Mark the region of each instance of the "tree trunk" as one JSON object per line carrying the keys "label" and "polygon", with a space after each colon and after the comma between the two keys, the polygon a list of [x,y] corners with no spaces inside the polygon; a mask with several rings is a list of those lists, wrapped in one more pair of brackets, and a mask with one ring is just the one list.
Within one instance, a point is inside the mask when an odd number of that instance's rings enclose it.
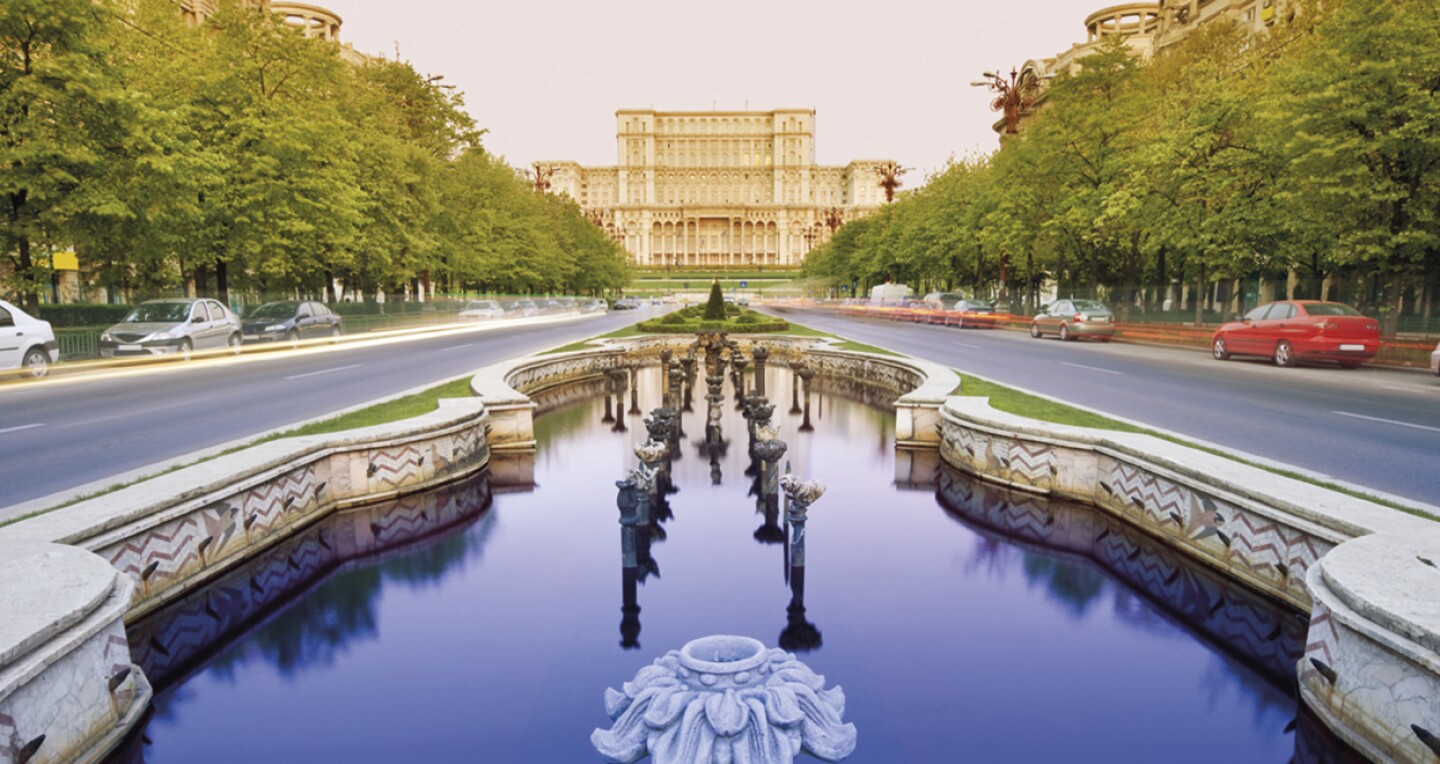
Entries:
{"label": "tree trunk", "polygon": [[31,251],[31,244],[29,236],[21,235],[17,241],[19,260],[18,275],[22,276],[22,289],[21,298],[23,309],[32,316],[38,316],[40,303],[38,294],[34,290],[35,274]]}
{"label": "tree trunk", "polygon": [[1199,264],[1197,268],[1195,291],[1195,305],[1194,322],[1195,326],[1202,326],[1204,322],[1205,290],[1205,269],[1203,264]]}
{"label": "tree trunk", "polygon": [[225,260],[222,259],[217,261],[215,268],[216,282],[216,298],[224,304],[229,305],[228,278],[228,268]]}

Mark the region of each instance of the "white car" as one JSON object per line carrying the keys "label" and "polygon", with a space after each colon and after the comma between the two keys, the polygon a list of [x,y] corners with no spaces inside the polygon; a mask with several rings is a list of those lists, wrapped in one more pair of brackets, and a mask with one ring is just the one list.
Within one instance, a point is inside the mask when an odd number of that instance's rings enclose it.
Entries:
{"label": "white car", "polygon": [[503,317],[505,310],[496,300],[474,300],[468,302],[458,314],[459,318],[467,320],[495,319]]}
{"label": "white car", "polygon": [[23,377],[38,379],[47,376],[50,364],[58,362],[58,344],[50,323],[32,317],[13,304],[0,299],[0,371],[20,369]]}
{"label": "white car", "polygon": [[1440,375],[1440,343],[1437,343],[1436,349],[1432,352],[1430,360],[1430,368],[1438,375]]}

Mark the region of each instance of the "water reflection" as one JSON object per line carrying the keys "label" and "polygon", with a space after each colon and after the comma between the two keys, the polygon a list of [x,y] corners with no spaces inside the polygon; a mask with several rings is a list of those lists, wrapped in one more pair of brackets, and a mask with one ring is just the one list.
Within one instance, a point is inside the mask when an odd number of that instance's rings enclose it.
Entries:
{"label": "water reflection", "polygon": [[[1312,739],[1302,718],[1291,739],[1285,728],[1296,715],[1290,668],[1303,627],[1291,614],[1093,512],[995,488],[938,466],[925,452],[895,452],[892,414],[842,396],[822,373],[811,381],[810,431],[806,431],[802,383],[783,367],[767,367],[763,379],[780,401],[772,420],[788,446],[777,466],[824,482],[830,490],[808,513],[806,565],[792,565],[786,519],[735,399],[737,380],[754,389],[757,369],[725,375],[716,425],[727,446],[712,453],[702,435],[678,440],[647,511],[617,540],[616,482],[635,469],[648,411],[677,403],[677,429],[703,435],[711,420],[704,369],[695,367],[694,411],[683,411],[691,387],[682,358],[673,393],[655,365],[628,376],[621,406],[609,377],[539,396],[538,453],[528,460],[492,466],[495,506],[421,544],[319,572],[236,628],[216,628],[206,610],[244,593],[250,579],[220,583],[185,604],[196,649],[180,657],[174,635],[159,640],[174,656],[162,700],[144,757],[154,761],[414,761],[593,762],[587,732],[606,723],[601,693],[648,663],[648,655],[711,633],[744,633],[809,653],[805,662],[847,690],[847,717],[866,731],[851,762],[1022,761],[1323,761],[1337,749],[1332,741]],[[601,421],[608,392],[611,418],[626,420],[627,433]],[[372,520],[366,516],[345,526],[363,536]],[[266,569],[289,569],[280,547]],[[335,547],[339,529],[323,535]]]}
{"label": "water reflection", "polygon": [[[385,582],[422,587],[434,581],[485,543],[487,532],[482,519],[480,533],[459,532],[485,514],[491,500],[489,476],[483,472],[470,479],[369,507],[336,513],[225,574],[205,588],[163,608],[128,629],[132,655],[161,694],[201,662],[220,675],[230,673],[237,664],[253,660],[266,660],[288,677],[305,668],[328,665],[355,640],[375,635],[374,605]],[[337,581],[325,581],[336,569],[366,557],[376,561]],[[224,647],[243,637],[248,647],[243,651],[224,651]],[[285,607],[317,586],[324,590],[292,607]]]}

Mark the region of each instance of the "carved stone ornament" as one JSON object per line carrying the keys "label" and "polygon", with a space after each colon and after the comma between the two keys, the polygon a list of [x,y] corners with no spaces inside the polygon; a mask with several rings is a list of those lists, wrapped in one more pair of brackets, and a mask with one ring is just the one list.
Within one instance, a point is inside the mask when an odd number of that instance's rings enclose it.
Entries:
{"label": "carved stone ornament", "polygon": [[759,441],[775,440],[779,438],[780,432],[778,427],[768,426],[760,426],[756,428],[756,439]]}
{"label": "carved stone ornament", "polygon": [[789,764],[802,750],[824,761],[839,761],[853,753],[856,743],[855,725],[842,722],[845,695],[838,686],[825,691],[823,678],[783,649],[768,649],[756,639],[740,636],[717,635],[696,639],[641,669],[622,691],[606,690],[606,711],[615,722],[609,730],[595,729],[590,740],[607,762],[630,764],[650,755],[656,764]]}
{"label": "carved stone ornament", "polygon": [[808,506],[820,498],[825,491],[825,486],[819,480],[803,480],[792,474],[786,474],[779,479],[782,488],[792,501],[798,501]]}
{"label": "carved stone ornament", "polygon": [[773,464],[779,460],[787,450],[787,444],[777,438],[757,440],[752,448],[755,455],[766,463]]}
{"label": "carved stone ornament", "polygon": [[669,455],[669,447],[664,443],[651,440],[644,443],[639,444],[635,447],[634,452],[638,459],[642,462],[648,465],[658,463]]}

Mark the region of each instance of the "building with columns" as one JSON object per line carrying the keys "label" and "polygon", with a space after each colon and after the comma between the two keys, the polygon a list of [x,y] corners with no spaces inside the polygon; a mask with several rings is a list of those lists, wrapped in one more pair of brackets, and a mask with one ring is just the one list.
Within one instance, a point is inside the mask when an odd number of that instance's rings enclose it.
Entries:
{"label": "building with columns", "polygon": [[867,215],[886,201],[878,170],[889,162],[861,159],[842,166],[819,166],[814,161],[814,109],[673,112],[629,109],[616,111],[617,165],[608,167],[584,167],[573,161],[536,162],[539,183],[575,199],[588,216],[628,250],[636,265],[711,268],[798,267],[810,249],[824,242],[843,222]]}
{"label": "building with columns", "polygon": [[[1237,26],[1250,36],[1263,36],[1279,19],[1293,12],[1293,0],[1148,0],[1108,6],[1089,14],[1084,21],[1086,39],[1051,57],[1027,61],[1019,70],[1020,78],[1030,78],[1043,91],[1030,108],[1021,114],[1021,127],[1044,105],[1044,91],[1054,77],[1064,74],[1077,74],[1083,65],[1083,59],[1113,40],[1121,42],[1137,57],[1147,59],[1182,41],[1204,25],[1214,23],[1229,23]],[[1003,135],[1006,123],[1002,119],[994,124],[995,131]]]}

